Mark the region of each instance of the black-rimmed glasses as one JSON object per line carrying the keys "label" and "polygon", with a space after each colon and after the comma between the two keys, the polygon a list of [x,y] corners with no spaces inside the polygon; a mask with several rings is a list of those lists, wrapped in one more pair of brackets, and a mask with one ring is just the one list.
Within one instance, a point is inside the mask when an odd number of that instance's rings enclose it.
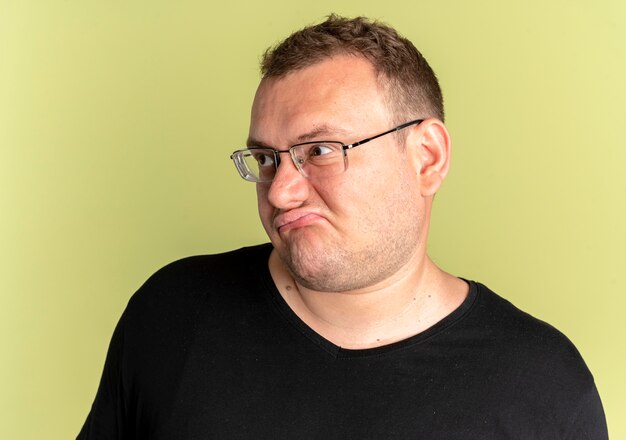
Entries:
{"label": "black-rimmed glasses", "polygon": [[269,182],[273,180],[280,162],[280,153],[289,153],[294,164],[302,175],[310,179],[319,179],[336,175],[343,173],[347,168],[347,150],[359,146],[388,134],[393,133],[413,125],[422,123],[424,119],[418,119],[400,125],[382,133],[347,145],[337,141],[313,141],[296,144],[285,150],[281,150],[264,147],[252,147],[236,151],[230,156],[242,178],[252,182]]}

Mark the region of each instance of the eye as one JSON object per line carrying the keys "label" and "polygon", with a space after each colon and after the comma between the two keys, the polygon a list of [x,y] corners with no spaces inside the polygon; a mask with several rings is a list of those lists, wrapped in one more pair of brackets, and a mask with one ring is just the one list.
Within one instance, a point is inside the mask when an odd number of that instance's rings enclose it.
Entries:
{"label": "eye", "polygon": [[253,153],[253,157],[257,162],[259,166],[260,167],[264,167],[273,166],[275,160],[274,155],[268,152],[259,151]]}
{"label": "eye", "polygon": [[333,146],[326,144],[316,144],[312,146],[311,147],[309,151],[309,157],[313,157],[322,156],[335,152],[336,148],[333,148]]}

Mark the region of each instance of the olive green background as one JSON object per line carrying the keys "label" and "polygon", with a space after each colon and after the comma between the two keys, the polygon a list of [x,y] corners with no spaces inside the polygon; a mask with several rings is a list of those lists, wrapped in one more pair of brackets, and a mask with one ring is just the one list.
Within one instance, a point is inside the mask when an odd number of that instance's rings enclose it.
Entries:
{"label": "olive green background", "polygon": [[263,50],[299,27],[318,21],[331,11],[352,16],[361,14],[385,20],[414,42],[438,73],[445,96],[454,152],[452,171],[436,200],[429,252],[440,265],[459,276],[480,280],[520,307],[558,327],[574,341],[593,372],[604,403],[612,439],[626,438],[625,331],[626,167],[625,129],[626,79],[626,8],[621,0],[436,1],[319,1],[311,3],[271,0],[256,3],[193,1],[0,0],[0,439],[67,439],[76,436],[94,398],[111,332],[131,294],[160,266],[186,255],[222,251],[266,240],[256,215],[254,185],[240,180],[227,156],[246,140],[250,103],[258,81],[258,59]]}

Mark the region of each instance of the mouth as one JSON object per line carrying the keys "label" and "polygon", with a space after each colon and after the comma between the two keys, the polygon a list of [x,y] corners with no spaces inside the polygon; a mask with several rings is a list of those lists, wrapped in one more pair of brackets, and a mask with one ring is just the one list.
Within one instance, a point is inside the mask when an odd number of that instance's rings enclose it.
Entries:
{"label": "mouth", "polygon": [[325,219],[319,214],[308,212],[291,212],[284,213],[277,216],[274,221],[274,226],[279,233],[283,233],[287,231],[304,227],[318,222]]}

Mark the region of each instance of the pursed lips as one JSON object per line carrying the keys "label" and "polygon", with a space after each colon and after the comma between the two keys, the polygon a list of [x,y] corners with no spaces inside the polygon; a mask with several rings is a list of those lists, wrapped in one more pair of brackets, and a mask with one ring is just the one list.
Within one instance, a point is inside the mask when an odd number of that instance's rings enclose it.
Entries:
{"label": "pursed lips", "polygon": [[285,232],[288,230],[305,226],[325,218],[316,212],[297,210],[291,210],[280,214],[275,217],[273,222],[275,229],[279,232]]}

